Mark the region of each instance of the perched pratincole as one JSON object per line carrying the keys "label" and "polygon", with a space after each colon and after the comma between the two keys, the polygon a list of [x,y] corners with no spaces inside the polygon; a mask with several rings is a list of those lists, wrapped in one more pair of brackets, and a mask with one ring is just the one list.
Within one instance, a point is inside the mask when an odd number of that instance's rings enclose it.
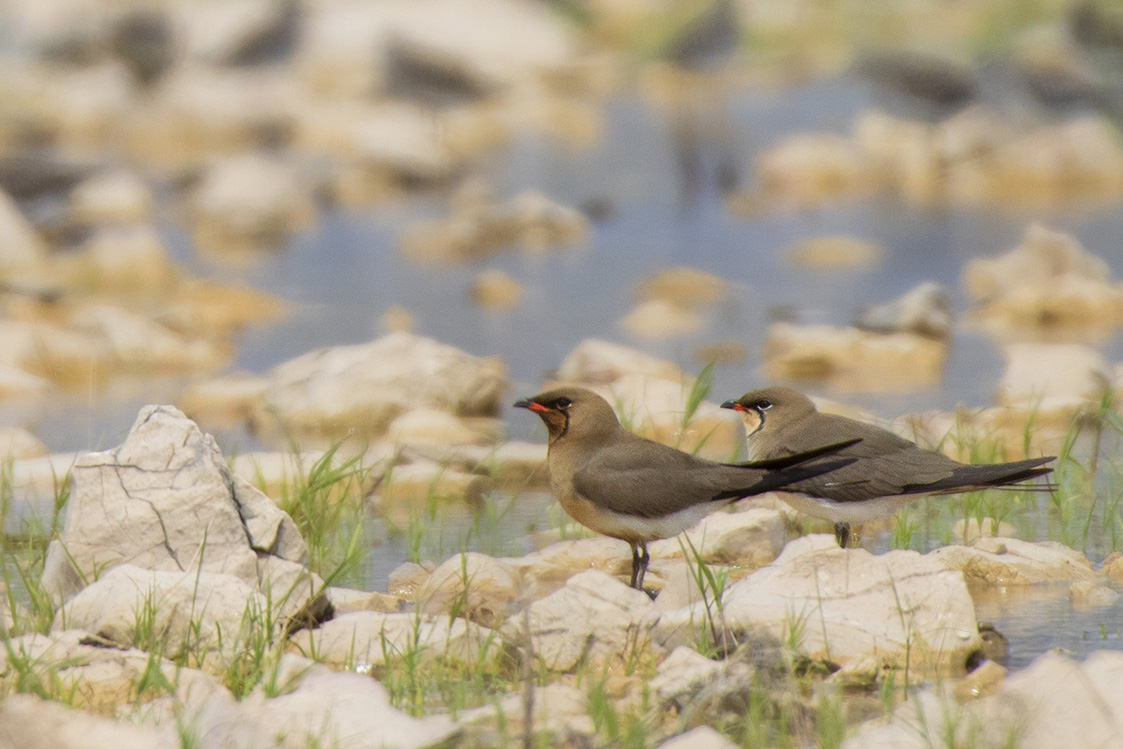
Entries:
{"label": "perched pratincole", "polygon": [[976,465],[963,464],[936,451],[926,450],[887,430],[837,415],[819,413],[810,399],[797,391],[786,387],[773,387],[750,391],[738,399],[726,401],[721,407],[737,410],[743,417],[748,435],[748,457],[753,460],[774,459],[797,453],[813,445],[857,439],[861,441],[837,453],[858,460],[831,473],[784,487],[783,498],[798,511],[833,522],[837,541],[845,549],[850,535],[850,525],[889,516],[909,501],[925,495],[958,493],[1005,487],[1051,473],[1052,468],[1042,467],[1056,457],[1043,457],[1008,463]]}
{"label": "perched pratincole", "polygon": [[804,464],[854,445],[853,439],[829,446],[818,445],[797,455],[739,465],[727,465],[708,461],[633,434],[622,427],[610,405],[600,396],[583,388],[567,387],[545,392],[514,404],[538,414],[548,428],[548,464],[552,491],[569,516],[594,531],[629,542],[632,550],[631,587],[641,589],[649,558],[646,542],[676,535],[698,523],[704,516],[740,498],[765,492],[802,480],[808,480],[851,463],[853,459],[821,460],[811,467]]}

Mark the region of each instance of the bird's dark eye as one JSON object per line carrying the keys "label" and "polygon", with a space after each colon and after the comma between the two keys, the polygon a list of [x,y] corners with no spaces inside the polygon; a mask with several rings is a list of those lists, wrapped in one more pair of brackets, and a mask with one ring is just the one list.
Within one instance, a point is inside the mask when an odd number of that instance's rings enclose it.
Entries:
{"label": "bird's dark eye", "polygon": [[569,398],[565,397],[561,397],[554,401],[554,407],[560,410],[564,410],[569,408],[572,404],[572,402]]}
{"label": "bird's dark eye", "polygon": [[772,403],[770,401],[763,399],[754,402],[753,406],[756,410],[763,411],[770,409],[772,407]]}

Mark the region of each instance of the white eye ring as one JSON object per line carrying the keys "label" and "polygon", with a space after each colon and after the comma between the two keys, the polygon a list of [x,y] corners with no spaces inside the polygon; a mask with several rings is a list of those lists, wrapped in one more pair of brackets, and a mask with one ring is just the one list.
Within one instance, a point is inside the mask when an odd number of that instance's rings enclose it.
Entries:
{"label": "white eye ring", "polygon": [[765,400],[761,400],[756,403],[755,406],[759,411],[763,411],[767,410],[771,408],[773,404],[769,401]]}

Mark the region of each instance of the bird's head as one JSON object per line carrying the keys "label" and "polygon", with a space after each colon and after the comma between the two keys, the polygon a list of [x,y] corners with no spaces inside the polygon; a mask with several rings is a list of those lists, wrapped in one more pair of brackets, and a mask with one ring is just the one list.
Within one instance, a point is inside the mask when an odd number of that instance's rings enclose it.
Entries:
{"label": "bird's head", "polygon": [[514,403],[515,407],[525,408],[537,414],[547,426],[550,444],[565,436],[572,435],[587,438],[619,429],[619,422],[610,405],[599,395],[583,388],[567,387],[548,391]]}
{"label": "bird's head", "polygon": [[770,429],[775,430],[786,424],[801,418],[815,411],[815,407],[811,400],[798,391],[784,387],[770,387],[750,391],[739,398],[722,403],[721,407],[735,410],[741,415],[745,423],[746,432],[750,435],[762,429],[767,421]]}

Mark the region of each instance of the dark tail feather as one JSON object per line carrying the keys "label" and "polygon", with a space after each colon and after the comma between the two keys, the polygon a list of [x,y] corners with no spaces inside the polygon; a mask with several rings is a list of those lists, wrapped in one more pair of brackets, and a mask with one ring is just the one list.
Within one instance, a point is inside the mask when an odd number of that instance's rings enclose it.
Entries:
{"label": "dark tail feather", "polygon": [[1010,463],[986,465],[965,465],[957,469],[948,478],[928,484],[905,485],[903,493],[932,493],[969,491],[1005,487],[1052,473],[1053,468],[1042,466],[1046,463],[1053,461],[1056,457],[1045,457]]}
{"label": "dark tail feather", "polygon": [[857,438],[824,446],[792,455],[734,464],[730,464],[739,467],[755,469],[780,470],[803,464],[807,462],[826,455],[832,455],[861,442],[862,438]]}
{"label": "dark tail feather", "polygon": [[[852,464],[857,462],[858,458],[840,458],[833,460],[825,460],[811,465],[798,465],[788,468],[770,471],[750,487],[745,488],[725,490],[714,495],[713,500],[738,499],[748,496],[778,489],[786,485],[810,479]],[[840,443],[848,446],[852,443]]]}

